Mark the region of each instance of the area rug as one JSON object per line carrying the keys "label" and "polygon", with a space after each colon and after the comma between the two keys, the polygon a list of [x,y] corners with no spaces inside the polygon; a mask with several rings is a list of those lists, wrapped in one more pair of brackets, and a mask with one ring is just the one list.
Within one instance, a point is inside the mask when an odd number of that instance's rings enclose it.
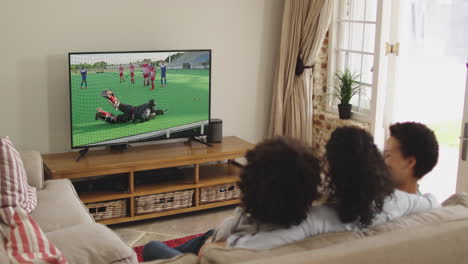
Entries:
{"label": "area rug", "polygon": [[[203,234],[198,234],[184,237],[176,239],[165,241],[162,242],[172,248],[174,248],[185,243],[186,242],[192,239],[200,236],[204,234],[202,233]],[[143,258],[142,254],[143,248],[145,246],[139,246],[133,248],[136,253],[137,253],[138,259],[139,262],[143,262]]]}

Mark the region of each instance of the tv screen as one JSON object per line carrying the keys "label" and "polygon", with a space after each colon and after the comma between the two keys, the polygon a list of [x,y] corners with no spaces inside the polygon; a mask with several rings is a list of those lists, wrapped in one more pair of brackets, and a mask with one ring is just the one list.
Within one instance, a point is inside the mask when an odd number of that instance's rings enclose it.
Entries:
{"label": "tv screen", "polygon": [[96,146],[122,144],[141,141],[203,135],[210,120],[210,110],[211,50],[177,50],[175,51],[113,52],[69,53],[70,106],[71,110],[71,142],[72,148],[82,148]]}

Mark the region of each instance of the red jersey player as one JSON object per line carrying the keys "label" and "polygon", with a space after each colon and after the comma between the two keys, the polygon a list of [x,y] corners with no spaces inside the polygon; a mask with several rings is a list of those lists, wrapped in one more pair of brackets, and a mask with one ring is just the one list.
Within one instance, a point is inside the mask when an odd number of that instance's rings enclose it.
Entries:
{"label": "red jersey player", "polygon": [[152,86],[151,90],[154,90],[154,82],[156,74],[156,68],[151,64],[149,64],[149,67],[148,67],[151,80],[151,86]]}
{"label": "red jersey player", "polygon": [[119,69],[120,83],[122,83],[122,81],[125,81],[124,76],[124,69],[122,65],[119,65]]}
{"label": "red jersey player", "polygon": [[149,85],[149,68],[148,70],[149,66],[147,61],[145,58],[144,63],[142,66],[142,70],[144,81],[144,86]]}
{"label": "red jersey player", "polygon": [[134,78],[134,68],[135,68],[133,64],[131,62],[129,68],[131,79],[131,84],[134,84],[135,83]]}

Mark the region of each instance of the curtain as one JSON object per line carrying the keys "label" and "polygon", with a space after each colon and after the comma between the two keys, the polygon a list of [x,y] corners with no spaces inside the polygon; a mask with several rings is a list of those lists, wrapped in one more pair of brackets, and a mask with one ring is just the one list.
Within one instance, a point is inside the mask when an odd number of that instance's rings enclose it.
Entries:
{"label": "curtain", "polygon": [[[315,62],[329,27],[333,11],[334,0],[286,0],[284,9],[279,56],[275,77],[270,122],[269,136],[290,136],[301,140],[308,144],[312,144],[312,121],[313,109],[312,105],[313,91],[313,84],[312,67]],[[307,67],[295,67],[299,64]]]}

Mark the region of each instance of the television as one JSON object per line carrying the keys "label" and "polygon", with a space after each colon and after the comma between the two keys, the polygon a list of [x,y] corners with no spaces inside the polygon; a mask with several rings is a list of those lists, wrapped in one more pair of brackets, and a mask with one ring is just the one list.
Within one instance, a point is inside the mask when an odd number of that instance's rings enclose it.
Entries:
{"label": "television", "polygon": [[72,149],[109,145],[125,145],[129,143],[154,140],[201,136],[206,134],[206,128],[210,119],[211,69],[211,50],[165,50],[157,51],[103,52],[75,52],[69,53],[69,78],[70,100],[71,145]]}

